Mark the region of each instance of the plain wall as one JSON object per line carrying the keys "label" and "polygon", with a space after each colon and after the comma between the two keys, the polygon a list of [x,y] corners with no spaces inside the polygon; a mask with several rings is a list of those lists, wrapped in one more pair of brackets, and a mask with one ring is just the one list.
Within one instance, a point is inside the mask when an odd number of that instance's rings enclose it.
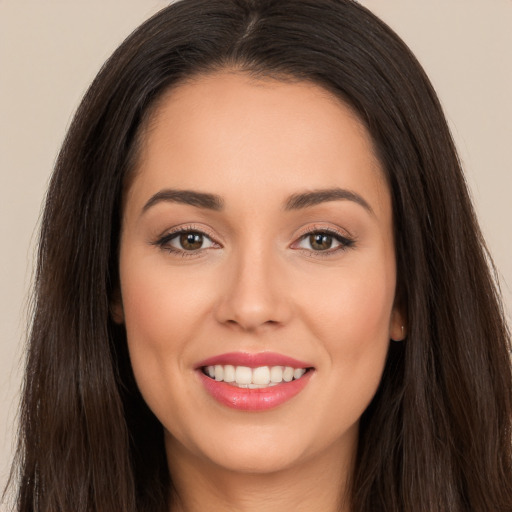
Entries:
{"label": "plain wall", "polygon": [[[169,2],[154,0],[0,0],[0,238],[2,242],[0,256],[0,490],[5,484],[12,455],[26,325],[27,296],[31,280],[38,219],[45,190],[58,150],[78,102],[104,61],[121,41],[142,21]],[[424,66],[441,98],[461,156],[483,230],[500,274],[508,315],[512,317],[512,50],[512,0],[366,0],[360,2],[375,12],[402,36]]]}

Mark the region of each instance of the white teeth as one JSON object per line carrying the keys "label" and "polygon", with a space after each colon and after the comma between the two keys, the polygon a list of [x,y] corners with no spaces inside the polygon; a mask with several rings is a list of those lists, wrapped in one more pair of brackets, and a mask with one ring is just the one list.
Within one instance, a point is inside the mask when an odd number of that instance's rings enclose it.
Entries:
{"label": "white teeth", "polygon": [[273,383],[278,383],[282,381],[283,379],[283,368],[280,366],[275,366],[270,369],[270,381]]}
{"label": "white teeth", "polygon": [[264,366],[265,367],[260,367],[253,369],[252,374],[252,383],[254,384],[261,385],[265,385],[269,384],[270,380],[270,371],[268,367]]}
{"label": "white teeth", "polygon": [[277,385],[277,383],[270,383],[266,384],[260,384],[262,385],[256,384],[250,384],[246,385],[247,388],[252,389],[256,389],[269,387]]}
{"label": "white teeth", "polygon": [[217,381],[223,381],[244,388],[257,389],[276,385],[283,382],[290,382],[294,379],[299,379],[306,373],[306,369],[302,368],[275,366],[271,367],[265,366],[254,368],[243,366],[223,365],[217,365],[204,368],[204,373]]}
{"label": "white teeth", "polygon": [[294,369],[293,374],[294,379],[299,379],[305,373],[305,369],[300,368],[298,369]]}
{"label": "white teeth", "polygon": [[235,380],[235,367],[231,365],[227,365],[225,366],[224,367],[224,382],[234,382]]}
{"label": "white teeth", "polygon": [[215,380],[218,381],[222,381],[224,377],[224,367],[221,365],[216,365],[215,368]]}
{"label": "white teeth", "polygon": [[251,384],[252,382],[252,369],[248,367],[242,366],[237,366],[235,372],[235,380],[237,384]]}
{"label": "white teeth", "polygon": [[283,371],[283,379],[285,382],[289,382],[292,380],[293,380],[294,369],[291,367],[285,367]]}

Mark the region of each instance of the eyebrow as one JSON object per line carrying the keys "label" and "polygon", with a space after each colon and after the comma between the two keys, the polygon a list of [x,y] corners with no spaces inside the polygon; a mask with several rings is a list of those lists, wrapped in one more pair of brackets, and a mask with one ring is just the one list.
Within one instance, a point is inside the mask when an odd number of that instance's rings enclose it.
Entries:
{"label": "eyebrow", "polygon": [[[354,202],[360,205],[370,213],[374,214],[373,210],[367,201],[360,195],[352,191],[340,188],[331,188],[310,191],[291,195],[284,203],[284,211],[297,210],[315,206],[325,202],[341,200],[346,200]],[[156,193],[147,201],[142,210],[143,213],[153,206],[161,202],[171,202],[178,203],[215,211],[221,211],[224,206],[224,201],[220,195],[189,190],[165,189]]]}
{"label": "eyebrow", "polygon": [[331,188],[327,189],[320,189],[298,194],[294,194],[288,198],[285,204],[285,210],[296,210],[311,207],[326,202],[340,200],[346,200],[354,202],[358,204],[368,211],[369,213],[374,214],[374,212],[369,203],[360,195],[352,191],[340,188]]}
{"label": "eyebrow", "polygon": [[220,196],[213,194],[189,190],[164,189],[155,194],[147,201],[142,210],[143,213],[156,204],[162,202],[172,202],[184,204],[200,208],[218,211],[223,210],[224,202]]}

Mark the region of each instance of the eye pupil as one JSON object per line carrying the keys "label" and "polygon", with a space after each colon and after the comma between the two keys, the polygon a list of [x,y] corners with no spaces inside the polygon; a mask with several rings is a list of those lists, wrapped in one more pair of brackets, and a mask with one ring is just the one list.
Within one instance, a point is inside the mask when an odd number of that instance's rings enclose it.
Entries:
{"label": "eye pupil", "polygon": [[314,250],[318,250],[320,251],[329,249],[332,246],[333,238],[332,236],[324,233],[317,233],[310,236],[310,242],[311,246]]}
{"label": "eye pupil", "polygon": [[190,233],[184,233],[180,235],[180,243],[182,247],[186,250],[195,250],[200,249],[203,243],[203,235],[199,233],[194,233],[188,232]]}

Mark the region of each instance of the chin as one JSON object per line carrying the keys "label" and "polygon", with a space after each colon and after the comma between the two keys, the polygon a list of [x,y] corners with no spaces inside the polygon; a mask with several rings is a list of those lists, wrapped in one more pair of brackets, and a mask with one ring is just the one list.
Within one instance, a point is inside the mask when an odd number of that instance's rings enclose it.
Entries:
{"label": "chin", "polygon": [[216,454],[211,459],[216,466],[230,472],[242,474],[262,475],[275,473],[289,469],[293,467],[300,462],[301,457],[296,453],[286,449],[267,449],[249,449],[245,450],[235,449],[230,451],[230,453]]}
{"label": "chin", "polygon": [[185,438],[178,439],[167,433],[166,445],[170,455],[184,451],[208,464],[215,466],[219,470],[243,474],[263,474],[274,473],[288,469],[301,462],[305,457],[305,453],[313,448],[308,440],[291,435],[289,429],[280,429],[260,427],[234,429],[232,424],[230,428],[225,426],[222,433],[212,432],[206,436],[203,430],[201,437],[190,435]]}

